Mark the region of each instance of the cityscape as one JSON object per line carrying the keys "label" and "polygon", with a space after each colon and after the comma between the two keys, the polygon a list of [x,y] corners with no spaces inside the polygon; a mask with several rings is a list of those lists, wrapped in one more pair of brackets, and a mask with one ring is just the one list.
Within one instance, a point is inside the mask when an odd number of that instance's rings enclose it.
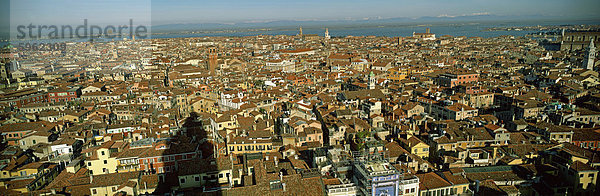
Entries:
{"label": "cityscape", "polygon": [[466,0],[419,2],[377,0],[371,1],[260,1],[252,2],[228,0],[212,2],[145,0],[117,1],[78,1],[7,0],[2,3],[0,73],[0,195],[214,195],[367,196],[469,196],[473,195],[526,196],[600,195],[600,62],[597,56],[600,43],[600,2],[587,0],[549,2],[533,0],[519,7],[517,1],[480,3]]}

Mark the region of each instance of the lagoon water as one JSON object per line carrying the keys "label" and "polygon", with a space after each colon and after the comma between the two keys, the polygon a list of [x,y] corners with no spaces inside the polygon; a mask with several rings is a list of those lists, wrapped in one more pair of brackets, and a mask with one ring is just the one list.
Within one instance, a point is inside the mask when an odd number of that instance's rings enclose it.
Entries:
{"label": "lagoon water", "polygon": [[[335,37],[340,36],[383,36],[388,37],[411,36],[413,32],[424,33],[426,28],[431,28],[431,33],[435,33],[437,37],[443,35],[477,37],[495,37],[503,35],[524,36],[527,34],[538,32],[536,31],[485,31],[485,29],[493,27],[510,26],[508,25],[487,24],[471,23],[466,24],[456,24],[420,25],[388,25],[366,26],[362,25],[358,26],[348,26],[328,27],[330,35]],[[294,27],[275,27],[267,30],[233,29],[227,32],[216,31],[214,32],[207,31],[200,33],[166,33],[151,36],[154,38],[165,38],[219,36],[244,36],[267,35],[294,35],[298,34],[298,28]],[[316,34],[323,36],[325,31],[325,27],[303,27],[303,34]]]}
{"label": "lagoon water", "polygon": [[[345,24],[322,26],[313,24],[303,27],[303,34],[316,34],[320,36],[324,36],[325,28],[327,27],[331,36],[335,37],[354,36],[383,36],[388,37],[411,36],[413,32],[425,32],[426,28],[430,28],[431,33],[435,33],[438,37],[443,35],[477,37],[482,37],[487,38],[505,35],[520,36],[538,32],[539,31],[486,31],[487,28],[500,27],[517,27],[521,26],[550,25],[587,24],[600,24],[600,21],[574,21],[548,22],[540,21],[518,22],[451,22],[421,23],[423,24],[414,23],[410,24],[402,23],[377,23]],[[152,31],[151,38],[175,38],[198,37],[231,36],[281,35],[294,35],[298,34],[298,26],[286,25],[288,26],[254,27],[235,27],[220,29],[197,29],[192,33],[183,30],[162,28],[158,30]],[[62,40],[31,40],[27,42],[43,42],[47,43],[62,42],[76,42],[89,41],[89,39],[64,39]],[[95,41],[111,41],[107,39],[95,39]],[[6,44],[4,40],[0,45]]]}

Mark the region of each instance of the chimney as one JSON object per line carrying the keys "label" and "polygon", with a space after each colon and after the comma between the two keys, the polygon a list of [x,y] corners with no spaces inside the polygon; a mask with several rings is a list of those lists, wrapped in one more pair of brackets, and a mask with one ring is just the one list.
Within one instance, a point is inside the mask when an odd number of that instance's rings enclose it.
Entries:
{"label": "chimney", "polygon": [[277,168],[278,166],[278,157],[276,156],[274,157],[275,165]]}
{"label": "chimney", "polygon": [[280,181],[282,181],[283,176],[283,172],[280,171],[279,173]]}
{"label": "chimney", "polygon": [[284,193],[286,190],[286,184],[284,183],[282,183],[283,191]]}

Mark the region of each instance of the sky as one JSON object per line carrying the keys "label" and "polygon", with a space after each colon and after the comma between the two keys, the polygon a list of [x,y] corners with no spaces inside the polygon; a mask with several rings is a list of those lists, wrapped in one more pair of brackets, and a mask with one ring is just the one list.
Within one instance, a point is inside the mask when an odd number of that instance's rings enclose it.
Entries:
{"label": "sky", "polygon": [[133,18],[138,22],[144,23],[150,21],[154,24],[199,23],[224,23],[257,22],[280,20],[355,20],[404,17],[411,18],[445,16],[459,16],[485,14],[503,16],[548,16],[578,19],[582,18],[591,19],[600,18],[600,0],[220,0],[216,1],[196,0],[11,0],[11,22],[21,24],[63,24],[80,23],[85,18],[98,24],[118,24],[127,22],[126,18]]}
{"label": "sky", "polygon": [[264,0],[244,1],[232,0],[210,1],[200,1],[184,0],[171,3],[167,1],[153,1],[153,21],[158,23],[181,22],[208,22],[212,21],[227,22],[277,20],[334,20],[374,18],[384,18],[405,17],[414,18],[426,16],[458,16],[485,13],[494,15],[509,16],[537,15],[560,16],[575,18],[586,17],[599,17],[600,1],[596,0],[325,0]]}

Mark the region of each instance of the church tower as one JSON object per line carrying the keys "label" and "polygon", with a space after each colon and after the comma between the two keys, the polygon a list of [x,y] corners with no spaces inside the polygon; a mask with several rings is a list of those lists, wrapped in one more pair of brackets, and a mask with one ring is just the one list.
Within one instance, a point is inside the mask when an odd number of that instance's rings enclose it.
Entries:
{"label": "church tower", "polygon": [[368,88],[371,89],[375,89],[376,81],[374,73],[371,71],[368,78],[369,79]]}
{"label": "church tower", "polygon": [[299,27],[299,36],[303,36],[303,34],[302,27]]}
{"label": "church tower", "polygon": [[329,34],[328,28],[326,28],[325,34],[325,38],[328,39],[330,39],[331,38]]}
{"label": "church tower", "polygon": [[218,61],[217,60],[217,56],[216,48],[209,48],[209,57],[208,66],[211,76],[215,76],[216,74],[216,69]]}
{"label": "church tower", "polygon": [[589,70],[593,70],[594,68],[595,61],[596,57],[596,50],[593,39],[592,38],[586,52],[586,58],[584,59],[583,66],[585,66],[585,68]]}

